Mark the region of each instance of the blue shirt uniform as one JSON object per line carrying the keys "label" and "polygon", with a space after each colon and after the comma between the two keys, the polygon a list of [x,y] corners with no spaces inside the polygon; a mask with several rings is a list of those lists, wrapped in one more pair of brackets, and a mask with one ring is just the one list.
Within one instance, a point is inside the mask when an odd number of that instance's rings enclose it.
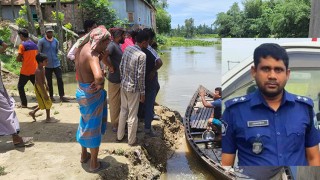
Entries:
{"label": "blue shirt uniform", "polygon": [[283,165],[298,166],[308,165],[305,148],[314,146],[318,144],[320,140],[319,133],[313,124],[313,103],[311,99],[305,97],[292,94],[285,91],[284,92],[280,106],[276,112],[269,107],[259,90],[245,96],[232,99],[225,102],[225,110],[223,116],[223,122],[222,153],[235,154],[238,149],[239,166],[279,166]]}

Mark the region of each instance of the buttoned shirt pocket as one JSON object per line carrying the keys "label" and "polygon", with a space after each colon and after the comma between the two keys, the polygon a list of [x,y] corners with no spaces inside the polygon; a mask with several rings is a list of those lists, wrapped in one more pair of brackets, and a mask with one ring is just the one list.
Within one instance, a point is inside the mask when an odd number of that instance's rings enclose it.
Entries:
{"label": "buttoned shirt pocket", "polygon": [[264,146],[269,140],[270,142],[271,136],[271,132],[269,126],[264,126],[262,127],[248,127],[245,132],[246,140],[248,142],[251,144],[252,144],[256,141],[260,141]]}
{"label": "buttoned shirt pocket", "polygon": [[294,125],[290,126],[291,125],[287,126],[286,125],[286,129],[287,141],[286,140],[287,146],[288,151],[295,151],[299,150],[300,147],[301,149],[301,146],[305,147],[305,127],[303,126],[296,126],[298,125],[292,126]]}

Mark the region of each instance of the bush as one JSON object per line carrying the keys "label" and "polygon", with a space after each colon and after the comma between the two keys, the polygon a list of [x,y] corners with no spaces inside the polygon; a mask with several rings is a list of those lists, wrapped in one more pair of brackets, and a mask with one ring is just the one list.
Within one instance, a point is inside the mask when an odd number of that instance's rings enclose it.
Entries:
{"label": "bush", "polygon": [[4,27],[0,27],[0,39],[4,41],[5,42],[9,42],[11,34],[11,32],[8,26],[2,26]]}
{"label": "bush", "polygon": [[0,59],[5,63],[4,68],[5,68],[9,71],[17,75],[19,75],[21,67],[21,63],[20,63],[16,61],[16,57],[14,56],[10,56],[2,54],[0,54]]}

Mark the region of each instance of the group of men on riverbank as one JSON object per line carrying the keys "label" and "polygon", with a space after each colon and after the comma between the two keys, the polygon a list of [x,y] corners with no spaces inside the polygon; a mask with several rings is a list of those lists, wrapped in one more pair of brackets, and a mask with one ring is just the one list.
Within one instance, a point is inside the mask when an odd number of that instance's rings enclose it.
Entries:
{"label": "group of men on riverbank", "polygon": [[[91,172],[96,172],[106,167],[105,162],[98,162],[97,158],[102,134],[106,132],[107,112],[106,92],[104,89],[104,76],[101,61],[107,67],[108,71],[107,77],[108,81],[109,104],[110,108],[112,127],[113,132],[117,133],[117,142],[124,140],[126,123],[128,128],[128,144],[132,146],[138,143],[136,135],[138,126],[138,112],[139,102],[145,103],[145,133],[151,136],[155,135],[151,128],[151,124],[154,114],[153,109],[156,95],[159,89],[159,85],[157,77],[157,70],[161,67],[162,63],[155,50],[150,47],[150,46],[156,34],[150,29],[139,30],[129,36],[125,44],[125,29],[117,28],[111,28],[110,32],[103,26],[98,26],[76,42],[75,64],[79,87],[76,93],[76,98],[80,106],[81,117],[77,135],[77,140],[82,146],[81,162],[85,162],[91,159],[89,168]],[[123,52],[121,48],[121,43],[126,45]],[[88,147],[91,153],[86,152]]]}
{"label": "group of men on riverbank", "polygon": [[[126,39],[126,31],[121,28],[111,28],[110,32],[103,26],[97,26],[93,20],[90,29],[87,29],[86,34],[78,40],[74,47],[70,52],[74,55],[77,79],[79,83],[79,87],[76,93],[76,99],[80,106],[81,117],[77,134],[77,140],[82,146],[81,162],[86,163],[91,158],[89,172],[96,172],[104,168],[105,164],[97,160],[98,153],[102,135],[106,132],[107,114],[107,95],[104,89],[104,67],[108,68],[108,86],[110,110],[111,114],[112,129],[117,135],[117,141],[121,141],[124,139],[127,122],[128,134],[128,144],[131,146],[137,145],[138,141],[136,136],[138,124],[138,112],[139,102],[144,103],[145,113],[145,133],[152,137],[157,135],[152,131],[151,124],[154,114],[153,110],[156,96],[160,87],[158,82],[157,71],[162,66],[162,62],[156,51],[149,45],[154,43],[155,34],[152,29],[137,30],[128,32],[128,36]],[[17,61],[22,62],[22,66],[19,78],[18,88],[21,101],[21,108],[27,107],[27,99],[25,94],[24,87],[29,80],[35,85],[38,78],[34,76],[38,66],[36,58],[41,51],[44,56],[39,57],[41,63],[46,65],[45,70],[39,70],[45,77],[48,82],[47,86],[44,80],[45,89],[49,91],[50,100],[54,101],[52,86],[52,73],[54,72],[57,78],[60,98],[62,102],[68,101],[64,96],[62,74],[58,57],[58,49],[59,43],[53,36],[53,28],[47,28],[45,37],[39,40],[38,45],[29,39],[29,32],[25,29],[20,29],[18,32],[22,42],[19,47]],[[1,119],[7,119],[12,127],[13,131],[1,133],[3,135],[12,135],[14,140],[14,144],[20,143],[20,138],[23,146],[32,141],[32,138],[23,138],[17,135],[19,131],[18,122],[14,112],[14,107],[8,94],[2,93],[1,100],[6,100],[8,107],[13,118],[4,117]],[[1,41],[2,51],[6,49],[6,44]],[[30,115],[35,119],[35,110]],[[1,81],[3,92],[6,92]],[[48,98],[48,94],[40,94]],[[17,124],[15,127],[12,126],[13,122]],[[87,148],[90,148],[90,153],[87,152]]]}

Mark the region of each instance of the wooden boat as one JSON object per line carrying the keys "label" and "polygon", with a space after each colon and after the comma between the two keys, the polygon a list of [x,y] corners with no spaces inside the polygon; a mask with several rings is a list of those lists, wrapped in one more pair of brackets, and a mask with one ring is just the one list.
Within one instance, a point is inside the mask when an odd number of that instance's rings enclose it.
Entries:
{"label": "wooden boat", "polygon": [[[215,139],[204,139],[203,134],[207,129],[207,120],[210,116],[214,109],[204,107],[201,101],[201,97],[199,95],[200,90],[202,89],[207,93],[205,98],[208,102],[213,101],[213,93],[204,87],[200,86],[193,96],[187,108],[183,122],[184,124],[186,137],[189,145],[194,152],[209,169],[212,174],[218,179],[223,179],[232,180],[245,176],[241,172],[237,171],[237,168],[232,169],[221,166],[221,155],[222,151],[221,147],[221,143]],[[285,174],[283,175],[284,179],[290,180],[294,178],[289,167],[285,167]]]}

